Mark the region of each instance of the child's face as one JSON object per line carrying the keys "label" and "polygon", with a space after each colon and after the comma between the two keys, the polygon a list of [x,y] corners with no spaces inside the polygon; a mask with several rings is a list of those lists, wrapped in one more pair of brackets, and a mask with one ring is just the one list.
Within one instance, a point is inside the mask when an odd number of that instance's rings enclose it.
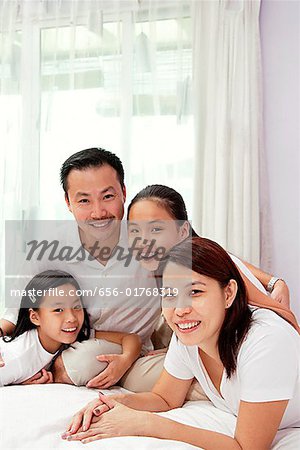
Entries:
{"label": "child's face", "polygon": [[66,284],[56,288],[43,298],[41,305],[37,311],[30,310],[30,319],[38,328],[38,332],[41,343],[46,350],[52,353],[56,352],[62,344],[70,344],[75,342],[84,322],[84,311],[82,306],[80,297],[76,296],[76,288],[70,284]]}
{"label": "child's face", "polygon": [[[150,271],[154,271],[158,268],[160,260],[171,248],[189,236],[189,225],[186,221],[179,227],[175,220],[163,206],[160,206],[152,200],[141,200],[132,206],[129,216],[128,233],[130,246],[132,246],[136,238],[139,240],[135,244],[135,254],[140,254],[140,264],[146,269]],[[163,249],[163,253],[159,253],[159,248]]]}

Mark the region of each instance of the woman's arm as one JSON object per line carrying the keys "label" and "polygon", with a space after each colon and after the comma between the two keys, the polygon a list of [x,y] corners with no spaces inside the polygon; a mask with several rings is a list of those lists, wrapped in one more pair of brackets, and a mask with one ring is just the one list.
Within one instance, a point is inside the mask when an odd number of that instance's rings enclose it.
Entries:
{"label": "woman's arm", "polygon": [[136,411],[117,402],[110,397],[103,396],[103,400],[107,406],[106,412],[99,418],[99,422],[92,423],[89,430],[73,435],[65,434],[64,438],[71,440],[80,440],[85,443],[99,439],[117,436],[144,436],[181,441],[208,450],[220,449],[225,450],[268,450],[270,447],[278,429],[288,402],[283,401],[256,403],[241,402],[235,434],[233,438],[224,434],[181,424],[177,422],[148,412]]}
{"label": "woman's arm", "polygon": [[[192,383],[193,379],[187,380],[183,380],[173,377],[164,368],[159,379],[153,388],[151,392],[127,394],[121,394],[109,396],[109,399],[113,399],[126,406],[139,411],[153,411],[157,412],[166,411],[182,406],[186,397],[186,395]],[[92,421],[93,415],[100,416],[109,409],[106,404],[102,401],[103,396],[101,394],[100,397],[89,403],[74,416],[68,426],[66,432],[69,433],[76,433],[80,428],[86,430],[88,429]]]}

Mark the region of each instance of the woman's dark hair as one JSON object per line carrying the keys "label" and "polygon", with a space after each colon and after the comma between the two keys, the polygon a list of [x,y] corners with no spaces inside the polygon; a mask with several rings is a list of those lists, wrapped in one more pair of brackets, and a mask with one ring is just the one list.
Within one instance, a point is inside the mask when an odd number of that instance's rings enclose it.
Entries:
{"label": "woman's dark hair", "polygon": [[160,273],[162,273],[168,263],[171,262],[189,268],[202,275],[215,279],[223,289],[225,288],[231,279],[235,280],[238,288],[235,300],[232,304],[225,312],[225,318],[219,334],[218,344],[218,348],[221,360],[225,368],[228,379],[232,376],[236,370],[237,358],[240,346],[247,334],[252,322],[252,313],[248,306],[247,293],[244,282],[236,266],[226,251],[217,243],[208,239],[200,237],[195,237],[186,240],[172,248],[160,265]]}
{"label": "woman's dark hair", "polygon": [[90,148],[83,150],[79,151],[69,157],[62,165],[60,172],[60,180],[66,196],[68,197],[68,183],[67,181],[69,173],[73,170],[84,170],[90,168],[101,167],[104,165],[108,165],[112,167],[116,172],[122,189],[124,188],[124,171],[122,163],[118,156],[113,153],[108,151],[101,148]]}
{"label": "woman's dark hair", "polygon": [[[153,185],[149,185],[140,191],[132,200],[128,207],[127,219],[129,219],[130,210],[138,201],[145,200],[150,200],[156,202],[158,205],[163,207],[170,215],[172,217],[181,224],[184,221],[188,221],[188,216],[185,203],[181,195],[174,189],[164,185],[155,184]],[[190,229],[190,236],[198,236],[191,226]]]}
{"label": "woman's dark hair", "polygon": [[[11,335],[3,337],[4,341],[9,342],[13,340],[25,332],[37,327],[33,324],[30,319],[29,309],[38,310],[43,300],[45,294],[49,289],[58,287],[67,284],[71,284],[76,290],[80,290],[80,286],[73,276],[63,271],[55,270],[48,270],[38,274],[33,277],[24,290],[25,291],[21,301],[16,327]],[[90,337],[90,327],[89,318],[86,309],[83,307],[84,315],[84,321],[81,329],[77,337],[78,342],[86,340]],[[35,292],[35,296],[31,294]]]}

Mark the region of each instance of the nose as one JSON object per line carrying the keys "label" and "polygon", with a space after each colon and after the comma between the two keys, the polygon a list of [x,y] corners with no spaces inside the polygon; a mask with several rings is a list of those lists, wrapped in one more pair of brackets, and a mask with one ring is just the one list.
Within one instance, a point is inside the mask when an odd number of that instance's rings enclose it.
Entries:
{"label": "nose", "polygon": [[100,200],[95,200],[92,205],[91,214],[90,214],[92,219],[100,219],[106,216],[107,212],[102,203]]}
{"label": "nose", "polygon": [[175,310],[175,314],[178,316],[182,317],[182,316],[190,313],[192,309],[192,307],[191,302],[189,298],[183,298],[178,296],[176,300]]}
{"label": "nose", "polygon": [[75,313],[73,309],[66,309],[65,312],[65,321],[68,322],[76,322],[77,320]]}

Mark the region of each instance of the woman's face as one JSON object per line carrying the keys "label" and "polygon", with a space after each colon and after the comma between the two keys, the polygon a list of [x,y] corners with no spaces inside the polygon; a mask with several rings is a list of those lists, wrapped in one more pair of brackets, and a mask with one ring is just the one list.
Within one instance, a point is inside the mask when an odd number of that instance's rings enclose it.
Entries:
{"label": "woman's face", "polygon": [[180,341],[186,345],[197,345],[204,350],[209,347],[215,348],[217,344],[219,335],[225,316],[226,308],[230,307],[236,295],[236,282],[232,279],[225,288],[221,288],[220,284],[214,279],[197,273],[186,267],[171,262],[166,265],[163,275],[163,282],[164,294],[162,300],[162,305],[163,313],[169,325],[176,334]]}
{"label": "woman's face", "polygon": [[174,246],[188,237],[190,224],[184,220],[181,227],[163,206],[152,200],[140,200],[132,206],[129,216],[128,232],[129,236],[129,245],[135,249],[134,252],[138,258],[141,265],[149,271],[155,271],[158,267],[161,258]]}

